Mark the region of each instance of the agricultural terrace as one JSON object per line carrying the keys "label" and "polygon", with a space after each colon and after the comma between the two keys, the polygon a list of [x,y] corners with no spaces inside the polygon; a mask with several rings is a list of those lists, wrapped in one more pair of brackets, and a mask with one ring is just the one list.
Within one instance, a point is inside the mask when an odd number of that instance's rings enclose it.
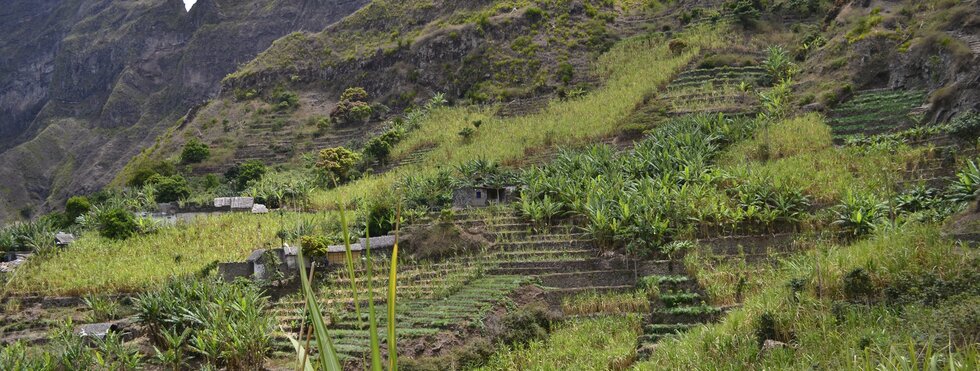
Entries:
{"label": "agricultural terrace", "polygon": [[836,107],[830,113],[831,119],[829,123],[833,129],[834,137],[844,137],[859,134],[870,135],[907,129],[917,124],[919,120],[913,113],[925,103],[926,93],[922,91],[912,90],[890,90],[884,89],[858,92],[851,99]]}

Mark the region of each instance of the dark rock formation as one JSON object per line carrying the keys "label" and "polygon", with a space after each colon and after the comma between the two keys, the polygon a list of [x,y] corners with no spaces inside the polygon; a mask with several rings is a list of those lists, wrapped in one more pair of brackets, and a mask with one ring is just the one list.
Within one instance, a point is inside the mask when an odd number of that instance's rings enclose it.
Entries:
{"label": "dark rock formation", "polygon": [[156,139],[192,107],[220,92],[220,80],[283,36],[294,31],[316,32],[362,7],[369,0],[291,0],[274,2],[251,0],[201,0],[187,13],[181,0],[160,0],[133,2],[102,0],[11,0],[0,9],[0,93],[0,193],[0,221],[8,220],[24,208],[45,209],[60,204],[68,195],[95,190],[107,184],[129,159]]}

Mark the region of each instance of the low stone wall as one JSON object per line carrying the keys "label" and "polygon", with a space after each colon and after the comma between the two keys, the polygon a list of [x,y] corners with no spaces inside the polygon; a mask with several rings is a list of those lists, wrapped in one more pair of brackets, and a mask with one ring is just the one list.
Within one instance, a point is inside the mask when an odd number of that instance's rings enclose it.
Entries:
{"label": "low stone wall", "polygon": [[226,263],[218,263],[218,271],[223,280],[230,282],[238,278],[251,278],[254,272],[253,269],[253,264],[249,262],[230,262]]}

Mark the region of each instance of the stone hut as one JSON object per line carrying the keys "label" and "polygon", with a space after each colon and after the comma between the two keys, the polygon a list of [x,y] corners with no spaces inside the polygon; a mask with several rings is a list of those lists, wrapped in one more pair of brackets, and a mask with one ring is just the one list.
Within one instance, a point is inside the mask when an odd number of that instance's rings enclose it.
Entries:
{"label": "stone hut", "polygon": [[498,203],[508,203],[513,201],[516,197],[516,187],[501,187],[476,186],[460,188],[453,192],[453,208],[469,208],[484,207]]}
{"label": "stone hut", "polygon": [[221,209],[230,209],[231,211],[242,212],[251,212],[255,203],[254,198],[250,197],[222,197],[214,199],[214,207]]}
{"label": "stone hut", "polygon": [[73,234],[58,232],[55,236],[55,245],[61,247],[65,247],[69,245],[75,241],[75,237]]}
{"label": "stone hut", "polygon": [[[228,262],[219,264],[218,269],[220,276],[226,281],[233,281],[238,278],[246,278],[260,280],[275,279],[277,272],[282,273],[284,277],[288,277],[294,273],[297,269],[289,267],[287,256],[284,248],[277,249],[260,249],[253,251],[247,259],[243,262]],[[293,261],[295,265],[295,256]]]}

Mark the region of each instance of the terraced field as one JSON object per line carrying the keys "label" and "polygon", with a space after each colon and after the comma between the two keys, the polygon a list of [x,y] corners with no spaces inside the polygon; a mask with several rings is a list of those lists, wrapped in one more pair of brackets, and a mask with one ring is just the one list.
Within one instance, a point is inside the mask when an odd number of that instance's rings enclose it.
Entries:
{"label": "terraced field", "polygon": [[756,108],[759,102],[751,91],[757,86],[761,85],[767,75],[761,67],[755,66],[739,67],[698,68],[682,72],[669,84],[663,98],[668,104],[668,114],[675,116],[699,113],[724,113],[731,114],[752,113]]}
{"label": "terraced field", "polygon": [[[523,285],[537,283],[545,292],[546,298],[553,303],[568,294],[593,290],[608,292],[634,289],[634,271],[623,262],[608,262],[599,258],[593,242],[570,225],[557,225],[538,229],[514,216],[498,213],[461,212],[454,217],[454,223],[463,227],[482,226],[493,243],[489,251],[474,257],[462,257],[434,264],[419,262],[401,262],[398,285],[397,325],[400,345],[416,350],[480,328],[491,310],[508,302],[508,297]],[[333,340],[342,356],[351,361],[362,359],[369,350],[369,334],[367,328],[367,297],[365,271],[355,271],[361,317],[357,317],[346,271],[341,270],[329,273],[325,283],[318,290],[322,305],[332,314],[328,320]],[[286,334],[296,336],[303,321],[303,300],[291,295],[278,301],[274,310],[282,332],[278,334],[280,356],[287,358],[291,350]],[[374,292],[376,304],[383,304],[387,289],[387,262],[379,261],[375,267]],[[379,312],[379,327],[383,329],[387,320],[385,314]]]}
{"label": "terraced field", "polygon": [[925,101],[926,95],[924,91],[912,90],[885,90],[872,90],[857,92],[853,98],[837,107],[830,112],[830,122],[835,138],[842,139],[849,136],[860,135],[870,135],[897,131],[915,126],[918,122],[916,115]]}
{"label": "terraced field", "polygon": [[279,114],[273,114],[244,128],[241,141],[233,156],[235,162],[241,162],[249,160],[259,160],[265,163],[280,163],[287,162],[295,156],[302,153],[338,146],[350,146],[353,141],[367,137],[366,134],[379,128],[379,123],[338,127],[333,126],[321,132],[314,127],[301,123],[291,122],[286,116]]}

